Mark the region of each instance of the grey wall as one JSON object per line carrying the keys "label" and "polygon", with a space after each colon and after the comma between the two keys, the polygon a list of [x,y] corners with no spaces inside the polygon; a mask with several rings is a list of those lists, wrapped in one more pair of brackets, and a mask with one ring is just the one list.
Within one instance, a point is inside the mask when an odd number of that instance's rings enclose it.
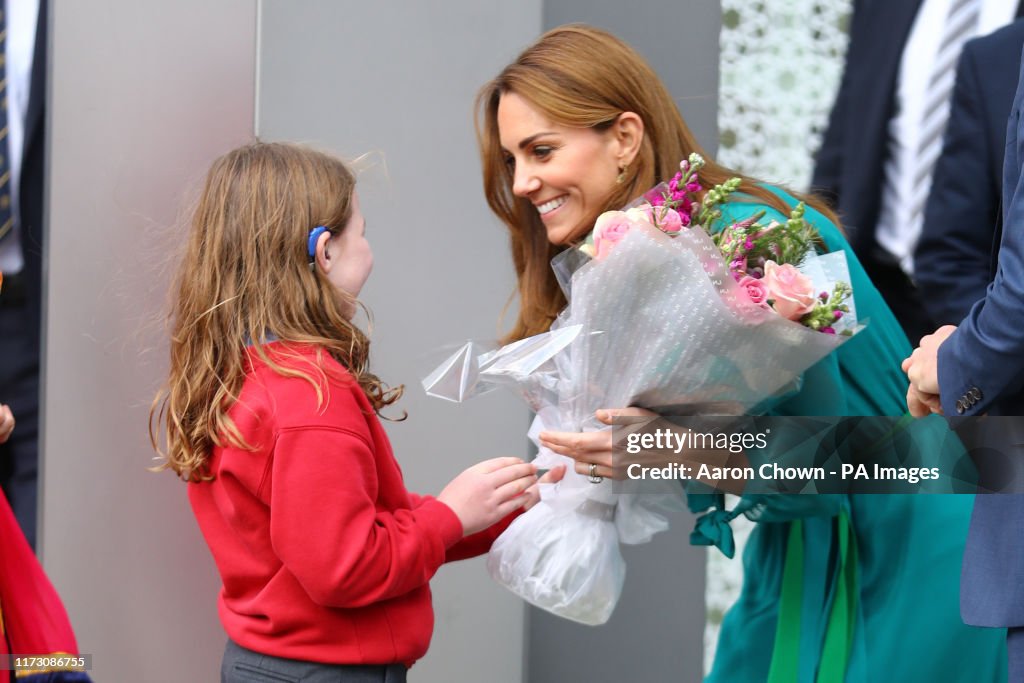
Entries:
{"label": "grey wall", "polygon": [[714,154],[718,145],[719,39],[721,28],[721,3],[716,0],[683,0],[677,3],[666,0],[646,0],[642,2],[594,2],[590,0],[545,0],[543,20],[545,30],[567,23],[580,22],[591,24],[610,31],[627,42],[646,58],[672,93],[686,122],[709,154]]}
{"label": "grey wall", "polygon": [[[474,94],[519,48],[538,34],[541,20],[540,0],[512,3],[459,0],[437,3],[339,3],[334,0],[261,0],[257,131],[262,138],[306,141],[349,158],[374,150],[386,158],[387,174],[378,166],[364,175],[359,188],[376,264],[362,298],[374,313],[373,366],[385,381],[407,384],[407,394],[398,405],[409,412],[408,421],[386,425],[410,490],[436,494],[458,472],[481,459],[525,452],[526,407],[509,395],[495,394],[461,406],[426,398],[418,381],[446,356],[445,346],[471,338],[495,338],[499,314],[514,286],[504,230],[489,212],[483,199],[471,113]],[[430,652],[412,671],[413,680],[442,683],[518,683],[523,678],[523,603],[490,580],[481,558],[443,567],[432,583],[437,623]]]}
{"label": "grey wall", "polygon": [[256,8],[254,0],[177,0],[96,0],[52,3],[48,305],[45,330],[41,549],[46,570],[65,600],[82,652],[93,654],[95,681],[178,683],[216,680],[225,637],[216,618],[217,573],[187,505],[185,486],[170,473],[152,474],[145,469],[152,464],[146,425],[150,401],[165,372],[166,346],[158,317],[165,299],[166,265],[183,230],[175,226],[186,187],[197,183],[214,157],[252,137]]}
{"label": "grey wall", "polygon": [[[673,527],[647,545],[623,549],[629,566],[623,595],[610,622],[598,628],[582,627],[531,608],[528,618],[528,683],[561,683],[568,680],[654,682],[668,681],[695,682],[702,678],[705,570],[706,550],[689,546],[688,538],[693,522],[688,514],[673,519]],[[701,144],[713,155],[717,146],[718,40],[721,19],[719,2],[654,0],[642,3],[605,2],[595,3],[588,0],[546,0],[544,4],[544,30],[566,23],[583,22],[609,30],[635,47],[651,64],[674,95],[681,112]]]}

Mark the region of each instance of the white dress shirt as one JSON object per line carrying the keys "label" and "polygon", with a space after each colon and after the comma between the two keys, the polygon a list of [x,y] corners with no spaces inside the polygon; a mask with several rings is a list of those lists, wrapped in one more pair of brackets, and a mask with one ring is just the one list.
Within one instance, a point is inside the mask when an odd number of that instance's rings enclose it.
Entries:
{"label": "white dress shirt", "polygon": [[[923,0],[903,51],[897,83],[895,114],[890,123],[890,161],[894,161],[897,169],[914,169],[916,154],[923,134],[922,123],[926,115],[927,90],[943,36],[947,16],[954,0]],[[914,172],[898,172],[893,178],[897,187],[883,190],[880,213],[875,232],[878,244],[898,259],[903,270],[909,274],[913,273],[912,255],[920,235],[921,221],[911,225],[912,203],[904,199],[913,196]],[[971,37],[985,35],[1014,21],[1018,0],[982,0],[977,30]]]}

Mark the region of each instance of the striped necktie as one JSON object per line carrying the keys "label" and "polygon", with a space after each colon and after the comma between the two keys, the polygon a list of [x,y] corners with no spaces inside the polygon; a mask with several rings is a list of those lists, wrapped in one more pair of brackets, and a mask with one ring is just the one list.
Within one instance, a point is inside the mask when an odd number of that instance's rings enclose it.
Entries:
{"label": "striped necktie", "polygon": [[951,108],[951,96],[955,81],[956,68],[964,43],[976,34],[980,12],[981,0],[953,0],[945,23],[942,40],[932,68],[925,99],[924,115],[921,122],[921,132],[914,161],[912,165],[913,181],[908,220],[908,233],[913,236],[915,242],[921,231],[925,206],[931,186],[933,170],[942,150],[943,138]]}
{"label": "striped necktie", "polygon": [[6,77],[6,40],[7,36],[5,11],[3,5],[0,5],[0,242],[12,231],[14,220],[11,204],[11,184],[8,148],[8,124],[7,113],[8,93]]}

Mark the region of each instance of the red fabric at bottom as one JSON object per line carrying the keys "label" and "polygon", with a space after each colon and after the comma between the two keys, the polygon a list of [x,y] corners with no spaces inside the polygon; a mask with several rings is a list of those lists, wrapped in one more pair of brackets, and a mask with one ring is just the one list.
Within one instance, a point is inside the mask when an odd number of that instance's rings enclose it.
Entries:
{"label": "red fabric at bottom", "polygon": [[0,631],[4,635],[0,640],[0,654],[18,654],[37,655],[63,653],[78,654],[77,645],[65,608],[24,536],[5,497],[0,491]]}

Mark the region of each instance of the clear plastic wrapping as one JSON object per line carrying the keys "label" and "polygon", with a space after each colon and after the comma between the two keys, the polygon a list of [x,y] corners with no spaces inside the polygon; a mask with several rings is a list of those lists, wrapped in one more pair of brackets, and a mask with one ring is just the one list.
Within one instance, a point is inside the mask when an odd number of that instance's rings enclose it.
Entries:
{"label": "clear plastic wrapping", "polygon": [[[595,419],[595,410],[636,405],[664,415],[741,414],[762,411],[770,400],[795,388],[802,372],[832,351],[846,336],[816,332],[751,302],[734,280],[717,247],[702,229],[689,229],[672,238],[654,227],[640,226],[631,230],[605,259],[591,261],[575,250],[566,251],[552,263],[570,302],[548,332],[487,353],[469,343],[423,381],[428,394],[459,402],[501,385],[517,390],[537,414],[530,437],[544,430],[579,432],[607,428]],[[561,483],[543,486],[541,503],[519,517],[493,545],[487,567],[495,579],[531,603],[566,618],[587,624],[603,624],[610,616],[621,592],[626,567],[617,543],[642,543],[669,526],[663,512],[684,507],[681,486],[663,494],[616,492],[608,480],[595,484],[573,470],[573,460],[541,448],[536,462],[542,469],[565,463],[569,469]],[[850,282],[843,253],[809,257],[800,268],[825,292],[836,281]],[[853,309],[842,324],[856,328]]]}

